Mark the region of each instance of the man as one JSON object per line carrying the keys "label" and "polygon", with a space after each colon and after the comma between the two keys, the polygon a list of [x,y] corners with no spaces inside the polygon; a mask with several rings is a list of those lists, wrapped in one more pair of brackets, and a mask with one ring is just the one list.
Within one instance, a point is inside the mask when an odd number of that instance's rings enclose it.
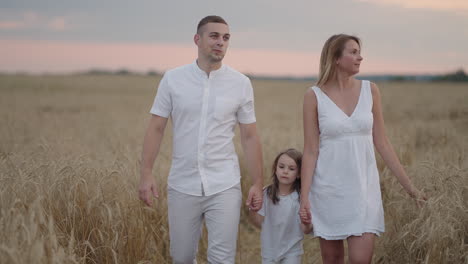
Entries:
{"label": "man", "polygon": [[152,206],[152,196],[158,198],[157,186],[152,173],[152,167],[158,153],[168,118],[172,117],[173,131],[173,151],[172,164],[168,181],[168,208],[170,236],[170,250],[174,263],[196,263],[195,259],[203,220],[204,218],[208,233],[208,263],[234,263],[242,194],[240,188],[240,173],[238,161],[232,140],[235,126],[239,122],[242,146],[246,157],[248,171],[254,181],[246,202],[250,210],[258,211],[262,205],[263,167],[260,141],[257,134],[252,87],[249,79],[244,75],[223,64],[222,61],[227,50],[230,38],[229,28],[225,20],[217,16],[207,16],[199,22],[194,40],[198,48],[198,57],[195,62],[166,72],[160,83],[151,112],[152,116],[144,139],[139,196],[147,205]]}

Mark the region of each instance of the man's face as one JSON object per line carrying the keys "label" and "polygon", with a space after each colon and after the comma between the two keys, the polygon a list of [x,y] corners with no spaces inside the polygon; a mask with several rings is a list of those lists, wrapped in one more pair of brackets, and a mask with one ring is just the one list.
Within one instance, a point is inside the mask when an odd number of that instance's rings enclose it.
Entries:
{"label": "man's face", "polygon": [[228,26],[224,24],[220,23],[209,23],[200,28],[200,34],[195,34],[195,43],[197,44],[200,56],[214,63],[222,61],[226,53],[229,43],[230,35]]}

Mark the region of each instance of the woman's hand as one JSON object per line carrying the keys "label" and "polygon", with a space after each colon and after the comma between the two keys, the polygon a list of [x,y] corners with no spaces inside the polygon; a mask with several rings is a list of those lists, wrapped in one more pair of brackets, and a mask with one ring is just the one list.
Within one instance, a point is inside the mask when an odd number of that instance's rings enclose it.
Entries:
{"label": "woman's hand", "polygon": [[310,210],[310,203],[308,199],[308,198],[304,199],[301,199],[299,214],[301,221],[304,225],[308,225],[312,223],[312,218]]}
{"label": "woman's hand", "polygon": [[409,192],[408,193],[416,202],[418,207],[420,208],[424,205],[428,198],[426,194],[424,192],[417,190],[419,189],[414,188]]}

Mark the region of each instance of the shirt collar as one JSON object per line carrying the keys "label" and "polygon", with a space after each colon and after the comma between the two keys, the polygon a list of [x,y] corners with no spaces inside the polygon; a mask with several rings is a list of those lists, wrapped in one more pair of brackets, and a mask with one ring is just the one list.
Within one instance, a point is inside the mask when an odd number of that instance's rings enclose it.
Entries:
{"label": "shirt collar", "polygon": [[[198,75],[206,78],[207,77],[207,73],[198,66],[197,61],[198,60],[194,60],[194,62],[192,63],[195,73]],[[223,63],[220,68],[216,70],[210,72],[210,77],[214,77],[222,73],[225,69],[225,65]]]}

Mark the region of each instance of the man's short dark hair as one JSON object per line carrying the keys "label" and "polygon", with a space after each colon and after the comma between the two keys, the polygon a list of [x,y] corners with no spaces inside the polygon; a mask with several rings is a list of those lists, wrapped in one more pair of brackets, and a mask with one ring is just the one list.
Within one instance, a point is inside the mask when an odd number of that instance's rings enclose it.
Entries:
{"label": "man's short dark hair", "polygon": [[212,16],[207,16],[200,20],[197,27],[197,34],[199,34],[201,33],[200,30],[203,26],[209,23],[221,23],[227,25],[228,25],[226,21],[223,18],[219,16],[211,15]]}

